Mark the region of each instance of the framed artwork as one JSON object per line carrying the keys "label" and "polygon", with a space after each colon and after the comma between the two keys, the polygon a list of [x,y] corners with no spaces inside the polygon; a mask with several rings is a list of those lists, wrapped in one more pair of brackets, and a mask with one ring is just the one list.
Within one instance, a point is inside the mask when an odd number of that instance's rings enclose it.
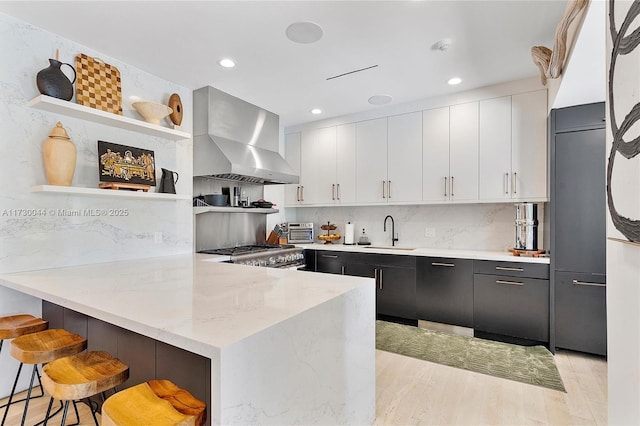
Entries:
{"label": "framed artwork", "polygon": [[129,146],[121,145],[104,141],[98,141],[99,177],[100,182],[107,182],[126,183],[156,186],[155,169],[155,162],[154,151],[146,150]]}

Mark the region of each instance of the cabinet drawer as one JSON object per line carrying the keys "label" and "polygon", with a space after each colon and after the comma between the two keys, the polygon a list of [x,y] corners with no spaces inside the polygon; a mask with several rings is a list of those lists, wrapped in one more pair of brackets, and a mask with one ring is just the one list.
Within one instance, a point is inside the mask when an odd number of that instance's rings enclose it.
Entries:
{"label": "cabinet drawer", "polygon": [[379,254],[357,253],[350,253],[353,257],[348,260],[351,262],[373,264],[381,266],[387,266],[405,268],[416,268],[416,257],[408,255]]}
{"label": "cabinet drawer", "polygon": [[474,329],[480,331],[525,339],[547,342],[549,338],[549,280],[514,277],[507,277],[500,275],[488,275],[474,274],[474,310],[473,315]]}
{"label": "cabinet drawer", "polygon": [[549,264],[536,264],[520,262],[486,261],[480,261],[476,260],[474,263],[474,274],[486,274],[507,276],[545,279],[549,278]]}
{"label": "cabinet drawer", "polygon": [[319,272],[345,275],[345,266],[352,255],[351,253],[328,251],[317,251],[316,256],[316,266],[315,270]]}

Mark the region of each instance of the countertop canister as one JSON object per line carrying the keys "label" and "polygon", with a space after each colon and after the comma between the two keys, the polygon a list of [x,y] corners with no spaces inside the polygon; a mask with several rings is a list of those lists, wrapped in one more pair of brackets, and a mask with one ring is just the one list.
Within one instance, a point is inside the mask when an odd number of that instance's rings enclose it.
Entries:
{"label": "countertop canister", "polygon": [[43,154],[44,166],[48,184],[52,185],[67,186],[71,186],[75,170],[76,160],[76,147],[69,137],[61,122],[57,122],[56,127],[54,127],[49,136],[44,142],[43,147]]}

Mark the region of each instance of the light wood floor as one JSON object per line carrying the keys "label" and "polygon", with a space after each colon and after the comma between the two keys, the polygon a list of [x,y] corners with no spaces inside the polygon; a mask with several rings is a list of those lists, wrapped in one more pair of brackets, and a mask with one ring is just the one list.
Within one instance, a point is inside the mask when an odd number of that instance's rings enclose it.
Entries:
{"label": "light wood floor", "polygon": [[566,388],[566,393],[423,361],[387,352],[376,351],[376,425],[540,425],[544,424],[563,425],[607,425],[607,364],[604,358],[566,351],[558,352],[555,356],[556,363]]}
{"label": "light wood floor", "polygon": [[[386,352],[376,351],[376,425],[572,425],[607,425],[607,366],[604,358],[563,351],[556,354],[555,359],[566,388],[566,393],[458,369]],[[26,424],[33,425],[43,418],[48,402],[48,396],[31,401]],[[6,426],[19,425],[24,402],[11,407]],[[94,425],[93,421],[87,406],[79,403],[81,425]],[[70,424],[75,422],[75,416],[71,408],[67,419]],[[61,417],[59,413],[49,424],[58,425]]]}

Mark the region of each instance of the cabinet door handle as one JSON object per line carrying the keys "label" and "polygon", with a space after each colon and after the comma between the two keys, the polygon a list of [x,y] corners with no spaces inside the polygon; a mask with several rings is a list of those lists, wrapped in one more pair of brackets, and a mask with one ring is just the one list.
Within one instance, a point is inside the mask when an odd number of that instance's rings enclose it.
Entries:
{"label": "cabinet door handle", "polygon": [[515,171],[513,174],[513,185],[512,183],[513,193],[516,194],[517,192],[517,174]]}
{"label": "cabinet door handle", "polygon": [[333,184],[332,185],[332,200],[335,200],[336,199],[335,194],[335,186],[337,185]]}
{"label": "cabinet door handle", "polygon": [[436,262],[432,262],[431,265],[433,266],[450,267],[455,267],[455,264],[451,263],[444,263]]}
{"label": "cabinet door handle", "polygon": [[522,268],[506,267],[496,266],[495,268],[496,270],[507,271],[511,271],[522,272],[525,270]]}
{"label": "cabinet door handle", "polygon": [[341,275],[345,275],[345,267],[343,264],[341,267]]}
{"label": "cabinet door handle", "polygon": [[332,255],[322,254],[321,257],[328,258],[338,258],[338,255]]}
{"label": "cabinet door handle", "polygon": [[387,184],[387,189],[388,197],[390,200],[391,196],[391,181],[389,180]]}
{"label": "cabinet door handle", "polygon": [[447,194],[447,182],[448,178],[446,175],[444,178],[444,195],[446,198]]}
{"label": "cabinet door handle", "polygon": [[453,198],[454,194],[454,176],[451,176],[451,195]]}
{"label": "cabinet door handle", "polygon": [[523,286],[525,284],[522,282],[513,281],[499,280],[494,281],[498,284],[515,285],[519,286]]}
{"label": "cabinet door handle", "polygon": [[299,187],[301,188],[300,195],[301,193],[300,200],[300,201],[304,202],[304,186]]}
{"label": "cabinet door handle", "polygon": [[340,185],[338,182],[337,187],[337,200],[340,200]]}
{"label": "cabinet door handle", "polygon": [[509,181],[509,173],[505,173],[505,178],[503,181],[503,188],[505,192],[505,194],[508,194],[509,192],[509,187],[508,189]]}
{"label": "cabinet door handle", "polygon": [[378,284],[378,269],[376,268],[374,268],[374,281],[377,286]]}
{"label": "cabinet door handle", "polygon": [[383,199],[386,198],[386,194],[385,190],[386,186],[386,181],[383,180],[382,183],[382,197]]}
{"label": "cabinet door handle", "polygon": [[606,287],[606,284],[589,282],[585,282],[577,280],[573,279],[575,280],[572,280],[572,285],[588,286],[601,287]]}
{"label": "cabinet door handle", "polygon": [[379,289],[382,290],[383,290],[383,269],[380,269],[379,272]]}
{"label": "cabinet door handle", "polygon": [[300,188],[298,185],[296,191],[296,196],[297,202],[300,202]]}

